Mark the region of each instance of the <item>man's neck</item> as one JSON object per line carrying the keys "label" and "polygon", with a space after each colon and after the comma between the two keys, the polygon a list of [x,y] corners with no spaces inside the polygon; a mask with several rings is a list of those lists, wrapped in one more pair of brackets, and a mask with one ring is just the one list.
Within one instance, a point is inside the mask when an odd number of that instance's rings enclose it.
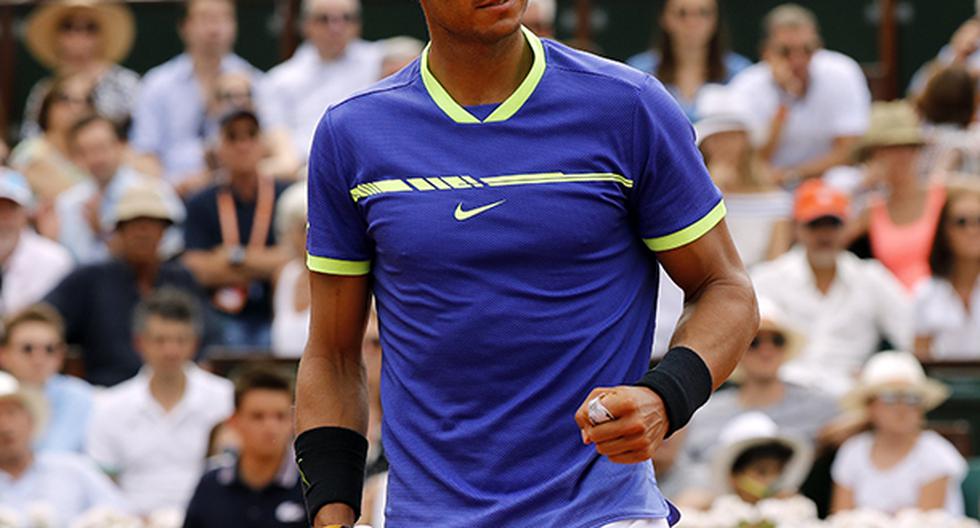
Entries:
{"label": "man's neck", "polygon": [[529,72],[533,62],[533,54],[522,32],[518,31],[499,41],[491,43],[460,39],[450,33],[438,29],[433,32],[431,45],[428,52],[428,66],[430,71],[457,103],[463,106],[472,106],[503,102],[515,91]]}
{"label": "man's neck", "polygon": [[24,475],[33,463],[33,454],[29,451],[17,456],[13,456],[4,459],[0,459],[0,471],[8,474],[13,480],[17,480]]}
{"label": "man's neck", "polygon": [[696,46],[690,47],[677,47],[674,54],[677,63],[680,68],[703,68],[706,66],[708,53],[704,47]]}
{"label": "man's neck", "polygon": [[154,288],[160,265],[160,261],[155,260],[147,262],[138,262],[128,261],[127,263],[132,269],[135,276],[138,290],[142,293],[148,292]]}
{"label": "man's neck", "polygon": [[220,74],[221,64],[224,54],[219,55],[208,52],[191,51],[189,53],[193,66],[194,74],[199,78],[212,78]]}
{"label": "man's neck", "polygon": [[181,369],[173,372],[154,372],[150,379],[149,386],[151,395],[161,406],[164,410],[168,412],[174,408],[182,399],[186,390],[187,380],[186,374]]}
{"label": "man's neck", "polygon": [[815,265],[812,261],[808,259],[808,264],[813,274],[814,282],[815,286],[822,294],[826,295],[829,291],[836,277],[837,268],[836,264],[828,266],[821,266]]}
{"label": "man's neck", "polygon": [[875,443],[880,447],[893,452],[901,452],[906,451],[912,448],[918,440],[921,430],[917,430],[904,433],[898,433],[879,431],[875,432]]}
{"label": "man's neck", "polygon": [[785,394],[785,385],[777,378],[770,379],[746,379],[739,388],[739,399],[743,406],[751,408],[759,408],[768,407],[781,401]]}
{"label": "man's neck", "polygon": [[254,201],[258,191],[258,174],[254,171],[240,173],[230,173],[229,184],[234,194],[242,200],[248,202]]}
{"label": "man's neck", "polygon": [[238,470],[240,479],[250,488],[257,490],[265,489],[275,478],[282,464],[284,458],[283,454],[276,457],[259,456],[244,449],[239,458]]}

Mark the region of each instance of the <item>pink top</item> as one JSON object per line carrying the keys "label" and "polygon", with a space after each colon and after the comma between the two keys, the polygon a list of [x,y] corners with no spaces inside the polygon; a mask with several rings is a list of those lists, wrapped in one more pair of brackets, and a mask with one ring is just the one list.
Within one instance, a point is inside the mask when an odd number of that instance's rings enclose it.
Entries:
{"label": "pink top", "polygon": [[923,213],[914,223],[898,225],[893,222],[882,199],[876,199],[871,203],[869,233],[872,253],[884,266],[890,270],[910,293],[920,281],[930,276],[928,260],[937,226],[945,199],[945,190],[942,186],[936,185],[929,188]]}

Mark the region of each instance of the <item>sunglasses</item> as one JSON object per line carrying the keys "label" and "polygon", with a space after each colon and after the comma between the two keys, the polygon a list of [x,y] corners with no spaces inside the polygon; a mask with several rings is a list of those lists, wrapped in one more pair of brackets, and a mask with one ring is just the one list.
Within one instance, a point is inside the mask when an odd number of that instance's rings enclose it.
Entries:
{"label": "sunglasses", "polygon": [[66,19],[61,22],[58,27],[58,31],[62,33],[82,33],[92,35],[99,33],[100,29],[99,25],[93,21],[75,21],[77,20]]}
{"label": "sunglasses", "polygon": [[238,132],[230,130],[226,131],[223,135],[226,141],[233,143],[243,141],[256,139],[259,135],[259,130],[256,128],[251,128],[242,132]]}
{"label": "sunglasses", "polygon": [[955,227],[959,229],[964,229],[968,227],[980,227],[980,216],[955,216],[948,220],[950,225]]}
{"label": "sunglasses", "polygon": [[760,334],[753,338],[750,344],[751,349],[758,349],[762,344],[767,343],[771,344],[777,348],[781,348],[785,346],[787,341],[786,337],[780,333],[774,333],[770,334]]}
{"label": "sunglasses", "polygon": [[923,402],[923,398],[918,394],[906,392],[884,392],[876,396],[877,400],[886,405],[891,406],[902,404],[912,407],[920,407]]}
{"label": "sunglasses", "polygon": [[344,24],[351,24],[359,21],[359,15],[355,13],[346,13],[338,15],[332,15],[330,14],[323,13],[319,14],[312,14],[309,18],[315,23],[323,25],[329,25],[333,23]]}
{"label": "sunglasses", "polygon": [[818,48],[816,45],[812,44],[801,46],[777,46],[775,50],[777,54],[784,58],[788,58],[795,54],[802,54],[809,57],[813,55]]}
{"label": "sunglasses", "polygon": [[39,352],[43,352],[47,355],[54,355],[61,351],[61,344],[57,343],[36,344],[32,343],[24,343],[19,348],[20,352],[30,355],[33,355],[35,351]]}
{"label": "sunglasses", "polygon": [[250,100],[252,97],[252,92],[249,90],[241,92],[224,91],[217,93],[217,99],[222,102],[226,102],[240,100]]}
{"label": "sunglasses", "polygon": [[673,15],[683,19],[696,17],[704,19],[713,18],[716,14],[716,10],[706,7],[689,9],[681,7],[672,11]]}

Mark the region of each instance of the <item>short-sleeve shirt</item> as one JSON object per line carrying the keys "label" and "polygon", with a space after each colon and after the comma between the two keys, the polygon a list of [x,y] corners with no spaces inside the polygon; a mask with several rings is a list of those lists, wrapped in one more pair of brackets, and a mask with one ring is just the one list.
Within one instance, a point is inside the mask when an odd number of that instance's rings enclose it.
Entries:
{"label": "short-sleeve shirt", "polygon": [[310,159],[308,263],[313,272],[373,276],[383,350],[382,398],[385,409],[383,444],[391,462],[386,523],[390,526],[492,527],[592,527],[623,519],[668,517],[668,504],[657,490],[651,464],[617,465],[583,443],[573,415],[593,387],[633,383],[646,371],[652,345],[658,280],[656,252],[689,244],[715,226],[724,215],[724,206],[694,144],[693,128],[663,86],[649,75],[524,33],[535,56],[529,74],[512,96],[494,108],[465,109],[452,100],[427,68],[426,54],[396,75],[330,109],[319,125]]}
{"label": "short-sleeve shirt", "polygon": [[980,357],[980,279],[975,283],[970,296],[969,311],[962,299],[948,280],[938,277],[930,277],[919,285],[915,294],[915,330],[917,335],[932,338],[930,353],[933,358],[943,360],[975,360]]}
{"label": "short-sleeve shirt", "polygon": [[967,472],[967,465],[964,459],[950,443],[935,432],[927,431],[921,433],[915,445],[906,457],[890,468],[883,470],[874,466],[871,459],[871,451],[874,438],[872,433],[863,433],[850,439],[842,445],[835,458],[831,471],[834,482],[851,490],[854,495],[856,508],[864,508],[877,510],[892,514],[904,509],[916,507],[922,486],[943,477],[949,478],[944,510],[950,514],[959,517],[963,515],[964,503],[960,485]]}

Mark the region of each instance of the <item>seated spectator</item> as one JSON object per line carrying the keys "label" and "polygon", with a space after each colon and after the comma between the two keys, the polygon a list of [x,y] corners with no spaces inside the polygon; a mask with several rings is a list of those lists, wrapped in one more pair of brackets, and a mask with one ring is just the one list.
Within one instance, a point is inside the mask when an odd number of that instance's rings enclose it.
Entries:
{"label": "seated spectator", "polygon": [[682,433],[671,438],[671,443],[680,443],[679,452],[669,469],[665,469],[659,458],[655,459],[658,481],[668,495],[677,499],[680,504],[705,509],[709,506],[715,492],[710,467],[717,453],[718,439],[733,420],[747,412],[761,412],[774,422],[782,432],[803,441],[812,449],[823,437],[840,410],[834,400],[818,391],[780,380],[779,374],[781,367],[800,352],[805,343],[803,336],[787,325],[785,316],[775,304],[764,298],[759,298],[761,325],[757,335],[743,357],[733,377],[738,387],[718,390],[701,410],[697,412]]}
{"label": "seated spectator", "polygon": [[872,256],[883,264],[910,293],[929,275],[928,256],[945,198],[945,188],[938,182],[927,183],[920,173],[920,152],[924,143],[917,117],[910,104],[903,102],[878,102],[873,105],[869,130],[861,142],[861,157],[867,159],[867,181],[880,187],[880,195],[871,198],[869,205],[847,228],[845,244],[849,246],[855,239],[866,234],[869,236]]}
{"label": "seated spectator", "polygon": [[181,196],[188,197],[208,184],[210,176],[205,163],[206,130],[204,125],[208,94],[213,93],[216,81],[222,73],[242,72],[257,80],[262,73],[232,51],[237,29],[235,1],[230,0],[189,0],[182,3],[179,31],[185,46],[185,52],[148,72],[142,82],[134,114],[131,135],[132,148],[141,156],[137,168],[152,175],[162,174],[176,189]]}
{"label": "seated spectator", "polygon": [[[90,83],[95,110],[118,126],[125,126],[130,117],[139,85],[139,75],[119,65],[131,50],[135,34],[135,24],[130,9],[121,2],[112,1],[94,2],[90,0],[57,0],[40,5],[32,12],[27,23],[26,40],[27,48],[35,59],[59,76],[79,75]],[[41,134],[38,119],[41,102],[53,79],[45,78],[35,84],[28,95],[21,132],[24,139]]]}
{"label": "seated spectator", "polygon": [[[125,162],[126,146],[118,130],[109,119],[96,115],[90,115],[75,123],[69,131],[69,146],[76,164],[87,172],[89,177],[62,193],[54,203],[59,227],[59,240],[72,254],[78,264],[88,264],[110,259],[109,243],[114,227],[110,224],[111,217],[123,192],[132,185],[147,184],[155,185],[164,196],[175,222],[181,222],[185,214],[183,203],[168,185],[137,172]],[[165,239],[164,253],[172,254],[180,250],[182,244],[179,230],[171,229]]]}
{"label": "seated spectator", "polygon": [[555,23],[557,15],[557,8],[555,0],[528,0],[526,9],[522,19],[523,24],[541,38],[555,38]]}
{"label": "seated spectator", "polygon": [[980,174],[980,135],[973,125],[977,107],[976,93],[977,87],[977,78],[963,67],[954,65],[938,70],[929,78],[924,90],[916,100],[916,107],[924,122],[924,135],[928,145],[923,165],[927,174],[933,171],[947,171]]}
{"label": "seated spectator", "polygon": [[278,200],[275,226],[278,238],[283,246],[289,251],[291,258],[275,275],[272,332],[272,350],[276,356],[300,358],[305,348],[308,334],[310,301],[309,280],[306,262],[307,187],[306,182],[299,182],[289,187]]}
{"label": "seated spectator", "polygon": [[844,250],[844,223],[849,217],[849,200],[844,194],[818,180],[806,181],[797,191],[794,208],[794,216],[799,247],[773,261],[759,264],[752,273],[757,293],[772,300],[787,316],[786,322],[803,333],[807,341],[800,356],[785,366],[783,374],[787,380],[839,396],[849,389],[866,358],[876,351],[883,335],[896,346],[910,346],[912,341],[912,306],[897,280],[879,263],[872,260],[864,261]]}
{"label": "seated spectator", "polygon": [[959,66],[974,74],[980,71],[980,18],[973,16],[965,21],[953,34],[948,44],[943,47],[935,58],[924,65],[915,73],[910,83],[908,91],[910,96],[915,96],[921,93],[930,78],[935,71],[947,66]]}
{"label": "seated spectator", "polygon": [[922,360],[975,360],[980,358],[980,188],[974,183],[952,187],[941,214],[941,221],[936,230],[930,257],[932,276],[916,291],[915,309],[916,339],[915,352]]}
{"label": "seated spectator", "polygon": [[844,398],[844,405],[851,409],[866,412],[872,425],[872,431],[861,434],[845,442],[836,455],[832,468],[834,487],[831,508],[834,512],[853,509],[872,509],[891,514],[910,508],[924,510],[943,509],[953,515],[962,516],[964,507],[960,485],[967,468],[963,458],[950,443],[935,432],[922,430],[925,413],[941,404],[948,396],[949,390],[939,382],[927,378],[920,364],[911,354],[903,352],[883,352],[872,357],[863,370],[860,383]]}
{"label": "seated spectator", "polygon": [[[76,517],[93,508],[107,508],[122,512],[127,512],[127,506],[114,484],[85,458],[71,453],[36,452],[32,448],[32,439],[43,426],[45,419],[45,405],[40,395],[21,385],[9,374],[0,371],[0,508],[9,509],[21,517],[15,526],[68,526]],[[43,509],[45,520],[37,525],[33,518],[37,509]]]}
{"label": "seated spectator", "polygon": [[723,193],[728,211],[726,221],[743,262],[748,266],[778,257],[788,250],[792,241],[792,195],[770,182],[767,172],[751,142],[748,120],[725,87],[710,86],[703,89],[697,107],[700,118],[695,125],[698,144],[714,182]]}
{"label": "seated spectator", "polygon": [[658,20],[660,30],[658,42],[653,49],[628,58],[627,63],[635,68],[654,75],[661,81],[682,107],[690,120],[695,121],[698,117],[696,103],[701,88],[710,83],[726,84],[752,63],[744,57],[728,50],[720,19],[718,0],[666,0],[662,5]]}
{"label": "seated spectator", "polygon": [[228,424],[237,431],[240,443],[239,455],[224,458],[218,466],[205,473],[198,484],[188,507],[183,528],[223,528],[230,526],[245,528],[306,528],[308,524],[299,473],[294,461],[291,446],[293,435],[292,403],[293,395],[289,381],[274,373],[256,370],[247,373],[235,384],[235,411]]}
{"label": "seated spectator", "polygon": [[33,207],[33,198],[26,179],[16,172],[0,167],[0,317],[9,315],[38,301],[70,271],[72,266],[71,257],[65,249],[53,242],[40,236],[28,228],[28,211]]}
{"label": "seated spectator", "polygon": [[723,429],[718,437],[719,448],[712,461],[712,471],[718,491],[723,494],[733,494],[746,503],[755,504],[765,499],[774,498],[785,499],[799,494],[799,489],[810,471],[813,460],[813,449],[811,445],[793,436],[785,434],[769,416],[760,412],[749,412],[734,419]]}
{"label": "seated spectator", "polygon": [[68,134],[71,127],[77,120],[93,111],[90,81],[78,75],[57,79],[51,83],[50,89],[46,92],[40,105],[38,121],[42,134],[23,141],[15,147],[10,157],[10,166],[24,174],[36,196],[43,202],[55,199],[60,193],[85,179],[86,174],[71,161],[68,143]]}
{"label": "seated spectator", "polygon": [[40,429],[34,444],[35,450],[39,452],[56,451],[82,452],[85,431],[92,403],[92,387],[80,379],[59,374],[64,364],[66,349],[63,337],[64,326],[61,317],[49,306],[39,304],[27,308],[11,316],[5,321],[3,339],[0,343],[0,366],[15,377],[21,385],[43,393],[49,411],[46,426]]}
{"label": "seated spectator", "polygon": [[361,40],[360,0],[302,0],[302,29],[306,40],[296,51],[292,58],[270,70],[264,82],[260,104],[263,121],[268,128],[284,127],[290,132],[297,155],[303,160],[307,159],[315,129],[326,108],[369,86],[381,78],[381,51],[376,45]]}
{"label": "seated spectator", "polygon": [[97,464],[117,481],[136,512],[142,515],[169,509],[184,510],[203,471],[209,434],[214,426],[228,417],[232,412],[233,388],[229,381],[204,371],[191,362],[198,345],[202,328],[202,319],[195,299],[177,290],[164,288],[148,296],[135,310],[133,325],[136,346],[146,366],[134,377],[100,394],[96,400],[88,430],[86,451]]}
{"label": "seated spectator", "polygon": [[[425,45],[422,41],[409,36],[396,36],[377,42],[382,51],[382,61],[381,74],[380,78],[385,78],[391,76],[410,64],[419,57]],[[534,3],[532,2],[529,6],[528,10]]]}
{"label": "seated spectator", "polygon": [[203,298],[203,294],[189,271],[176,261],[162,261],[159,256],[160,244],[166,230],[174,221],[171,210],[157,185],[139,184],[128,188],[119,199],[111,221],[115,228],[113,237],[118,246],[110,260],[79,267],[58,284],[45,298],[65,319],[67,341],[81,348],[86,380],[97,385],[112,386],[135,375],[142,364],[134,349],[131,328],[132,312],[140,300],[155,289],[165,286],[181,289]]}
{"label": "seated spectator", "polygon": [[731,86],[750,115],[753,130],[761,132],[761,152],[763,159],[774,167],[774,182],[793,186],[803,179],[822,176],[831,167],[849,164],[854,148],[868,126],[870,95],[865,78],[858,64],[852,59],[840,53],[823,49],[817,21],[812,12],[795,4],[784,4],[771,11],[764,20],[763,62],[752,66],[732,80]]}
{"label": "seated spectator", "polygon": [[220,183],[210,186],[189,201],[184,235],[186,250],[183,261],[200,283],[212,292],[212,305],[219,313],[224,332],[223,344],[230,347],[269,347],[271,343],[272,302],[271,281],[276,271],[289,260],[288,251],[276,246],[276,232],[271,227],[276,211],[276,200],[288,184],[260,176],[258,167],[262,157],[261,130],[257,116],[249,110],[236,110],[223,118],[216,153],[217,160],[222,170]]}

